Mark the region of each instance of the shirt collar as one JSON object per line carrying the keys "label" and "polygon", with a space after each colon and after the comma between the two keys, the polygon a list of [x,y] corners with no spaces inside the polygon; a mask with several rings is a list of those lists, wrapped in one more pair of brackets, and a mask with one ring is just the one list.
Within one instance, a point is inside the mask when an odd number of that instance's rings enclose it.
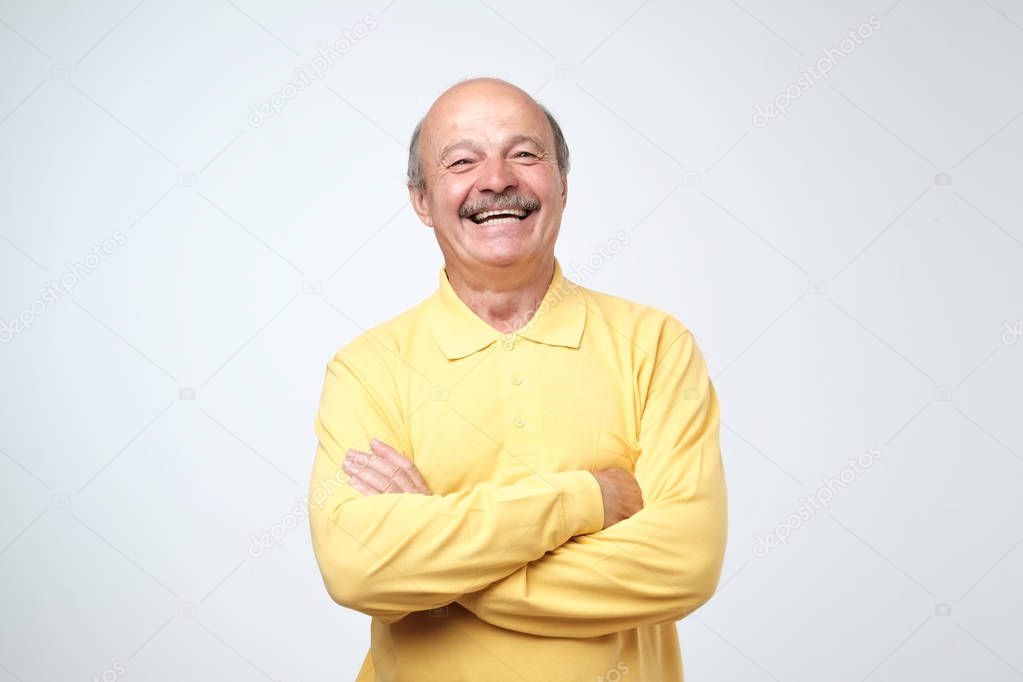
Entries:
{"label": "shirt collar", "polygon": [[586,303],[580,286],[564,277],[560,262],[555,257],[553,278],[540,305],[530,321],[513,334],[503,334],[486,323],[461,300],[450,284],[444,266],[439,270],[439,287],[430,299],[429,327],[439,346],[448,359],[458,359],[472,354],[503,338],[517,336],[548,345],[579,348],[586,320]]}

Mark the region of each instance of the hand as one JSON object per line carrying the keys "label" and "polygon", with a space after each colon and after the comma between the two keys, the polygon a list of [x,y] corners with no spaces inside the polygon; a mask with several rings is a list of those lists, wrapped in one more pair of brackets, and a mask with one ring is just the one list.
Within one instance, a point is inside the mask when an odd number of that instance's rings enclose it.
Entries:
{"label": "hand", "polygon": [[364,495],[404,492],[433,495],[419,471],[410,460],[393,448],[374,438],[370,444],[371,454],[351,449],[347,452],[343,467],[350,477],[349,484]]}
{"label": "hand", "polygon": [[600,485],[604,508],[604,529],[620,521],[630,517],[643,508],[642,492],[634,476],[626,470],[617,467],[613,467],[592,473]]}

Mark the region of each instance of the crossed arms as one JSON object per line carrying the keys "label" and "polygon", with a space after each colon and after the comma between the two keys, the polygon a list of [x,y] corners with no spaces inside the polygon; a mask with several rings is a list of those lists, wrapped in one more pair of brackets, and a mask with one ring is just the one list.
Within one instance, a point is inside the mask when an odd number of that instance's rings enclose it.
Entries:
{"label": "crossed arms", "polygon": [[[371,390],[370,374],[353,367],[342,351],[328,363],[321,404],[314,426],[319,439],[309,493],[310,524],[316,558],[328,592],[336,602],[390,623],[414,611],[428,610],[457,602],[493,625],[535,635],[565,637],[592,637],[683,618],[708,600],[718,585],[727,533],[726,489],[718,441],[718,404],[703,357],[690,332],[672,319],[663,326],[655,354],[642,369],[645,390],[635,474],[643,495],[643,509],[605,528],[603,498],[596,478],[588,470],[537,474],[510,485],[483,483],[453,494],[432,495],[413,466],[399,473],[421,493],[373,494],[362,474],[344,463],[346,453],[377,438],[387,442],[397,430],[398,405],[389,403],[387,391]],[[378,445],[372,449],[386,458],[388,453]]]}

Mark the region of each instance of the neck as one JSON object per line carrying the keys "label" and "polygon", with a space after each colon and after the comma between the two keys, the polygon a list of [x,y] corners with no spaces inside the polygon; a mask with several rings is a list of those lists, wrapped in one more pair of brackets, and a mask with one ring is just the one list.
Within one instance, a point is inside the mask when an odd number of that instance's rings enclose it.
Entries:
{"label": "neck", "polygon": [[552,281],[554,272],[554,259],[553,254],[538,263],[518,266],[514,268],[491,268],[484,270],[469,270],[446,262],[445,269],[453,290],[472,311],[489,325],[502,333],[511,333],[525,326],[532,318],[543,299]]}

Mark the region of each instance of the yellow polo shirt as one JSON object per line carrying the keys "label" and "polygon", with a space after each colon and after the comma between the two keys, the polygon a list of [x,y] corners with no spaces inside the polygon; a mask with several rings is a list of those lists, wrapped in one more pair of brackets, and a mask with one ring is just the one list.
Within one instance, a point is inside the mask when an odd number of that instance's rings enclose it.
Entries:
{"label": "yellow polo shirt", "polygon": [[[681,681],[683,673],[675,622],[703,604],[717,589],[726,541],[726,489],[720,452],[717,397],[695,337],[674,315],[586,288],[567,280],[557,259],[552,280],[536,315],[515,334],[502,334],[474,314],[455,293],[441,267],[437,292],[407,311],[357,336],[330,359],[314,428],[319,441],[309,488],[309,516],[315,556],[329,595],[340,604],[371,616],[371,645],[357,680],[410,681],[554,682],[632,679],[641,682]],[[372,437],[388,443],[414,462],[434,494],[385,494],[365,496],[350,486],[341,465],[348,448],[368,452]],[[634,473],[643,492],[644,509],[604,531],[601,489],[590,472],[617,465]]]}

